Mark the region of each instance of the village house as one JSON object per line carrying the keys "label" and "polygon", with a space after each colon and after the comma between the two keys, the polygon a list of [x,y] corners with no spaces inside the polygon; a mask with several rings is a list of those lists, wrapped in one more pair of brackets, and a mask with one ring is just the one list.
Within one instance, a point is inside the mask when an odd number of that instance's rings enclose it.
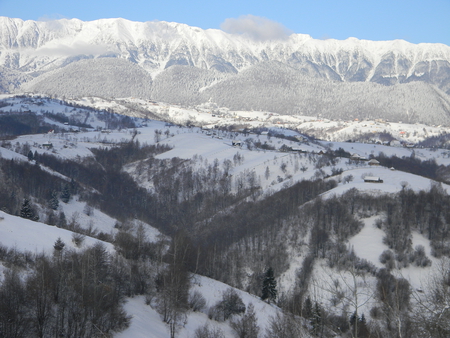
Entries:
{"label": "village house", "polygon": [[375,159],[372,159],[368,161],[368,164],[371,166],[379,166],[380,164],[380,162],[379,161]]}
{"label": "village house", "polygon": [[351,155],[350,158],[352,160],[359,161],[357,160],[361,161],[365,161],[367,160],[366,157],[362,156],[358,155],[360,154],[355,153]]}

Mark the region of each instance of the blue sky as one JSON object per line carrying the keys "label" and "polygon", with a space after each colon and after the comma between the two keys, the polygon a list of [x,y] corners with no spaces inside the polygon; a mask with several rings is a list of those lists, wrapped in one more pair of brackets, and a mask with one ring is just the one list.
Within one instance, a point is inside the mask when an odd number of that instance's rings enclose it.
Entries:
{"label": "blue sky", "polygon": [[162,0],[158,1],[148,0],[131,0],[125,1],[107,0],[0,0],[0,15],[27,20],[43,20],[61,18],[76,18],[87,21],[103,18],[115,18],[120,17],[134,21],[170,21],[182,23],[206,29],[210,28],[234,30],[245,27],[242,22],[253,18],[255,24],[265,24],[270,29],[284,29],[296,33],[308,34],[317,39],[333,38],[341,40],[351,37],[372,40],[384,40],[403,39],[413,43],[429,42],[450,45],[450,0],[362,0],[358,1],[350,0],[337,1],[333,0],[258,0],[196,1]]}

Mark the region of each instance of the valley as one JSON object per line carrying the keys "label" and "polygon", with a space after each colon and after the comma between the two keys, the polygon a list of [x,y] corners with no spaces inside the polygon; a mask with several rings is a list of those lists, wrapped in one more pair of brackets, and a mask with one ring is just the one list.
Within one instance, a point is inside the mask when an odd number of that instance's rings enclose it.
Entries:
{"label": "valley", "polygon": [[[110,99],[90,97],[69,100],[34,94],[6,95],[0,96],[0,182],[0,330],[18,336],[49,336],[60,331],[69,337],[108,335],[116,337],[231,337],[248,324],[258,327],[259,337],[368,337],[372,335],[420,337],[448,332],[446,272],[449,258],[448,207],[450,153],[446,126],[363,119],[332,120],[319,116],[284,115],[269,111],[246,111],[221,108],[209,102],[196,106],[183,106],[135,98]],[[261,299],[267,268],[273,268],[277,293],[275,299]],[[432,298],[437,289],[443,292],[439,300]],[[30,297],[31,302],[20,302],[21,297]],[[379,184],[365,178],[380,178]]]}

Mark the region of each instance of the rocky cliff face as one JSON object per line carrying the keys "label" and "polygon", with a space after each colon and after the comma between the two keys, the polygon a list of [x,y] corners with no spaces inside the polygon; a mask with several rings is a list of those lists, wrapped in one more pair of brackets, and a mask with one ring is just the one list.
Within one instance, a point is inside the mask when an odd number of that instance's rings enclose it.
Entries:
{"label": "rocky cliff face", "polygon": [[[330,40],[315,40],[307,35],[294,34],[285,40],[255,41],[243,36],[231,35],[219,30],[204,30],[182,24],[162,22],[132,22],[122,19],[108,19],[86,22],[74,19],[38,22],[0,17],[0,89],[4,92],[18,90],[52,91],[58,93],[59,88],[50,88],[55,76],[60,82],[66,71],[70,71],[71,76],[82,76],[76,80],[83,82],[84,66],[93,67],[87,60],[94,60],[103,75],[97,79],[108,83],[108,89],[115,86],[114,95],[120,95],[120,78],[113,75],[111,61],[104,72],[102,59],[122,59],[141,68],[152,78],[134,72],[135,83],[145,82],[145,90],[137,90],[141,95],[171,98],[178,103],[189,101],[202,101],[206,92],[225,79],[229,81],[243,72],[262,64],[267,65],[280,63],[288,67],[283,69],[283,74],[290,70],[297,76],[325,80],[331,83],[374,83],[387,86],[418,82],[433,86],[442,92],[445,107],[450,93],[450,47],[442,44],[412,44],[402,40],[378,42],[350,38],[344,41]],[[176,72],[164,75],[171,66],[190,66],[178,68]],[[170,88],[180,90],[182,95],[178,99],[176,93],[164,93]],[[171,86],[163,81],[175,81],[179,78],[191,83],[180,82]],[[115,67],[130,67],[122,62]],[[265,72],[264,67],[258,67],[258,73]],[[192,66],[202,71],[193,73]],[[287,82],[289,88],[296,81]],[[271,77],[264,75],[265,82]]]}

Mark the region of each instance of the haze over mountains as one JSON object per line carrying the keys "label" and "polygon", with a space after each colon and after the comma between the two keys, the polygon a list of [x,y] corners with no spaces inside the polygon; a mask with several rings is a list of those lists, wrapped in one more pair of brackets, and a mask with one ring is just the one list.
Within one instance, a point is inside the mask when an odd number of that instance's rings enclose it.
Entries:
{"label": "haze over mountains", "polygon": [[193,105],[210,102],[233,109],[256,110],[267,110],[285,114],[318,115],[333,119],[376,118],[433,124],[450,124],[450,47],[442,44],[412,44],[401,40],[377,42],[351,38],[344,41],[331,40],[316,40],[307,35],[299,34],[281,36],[277,39],[267,40],[241,35],[229,34],[219,30],[206,30],[177,23],[157,22],[133,22],[122,19],[107,19],[85,22],[76,19],[39,22],[0,17],[0,93],[31,91],[60,96],[140,97],[174,104]]}

